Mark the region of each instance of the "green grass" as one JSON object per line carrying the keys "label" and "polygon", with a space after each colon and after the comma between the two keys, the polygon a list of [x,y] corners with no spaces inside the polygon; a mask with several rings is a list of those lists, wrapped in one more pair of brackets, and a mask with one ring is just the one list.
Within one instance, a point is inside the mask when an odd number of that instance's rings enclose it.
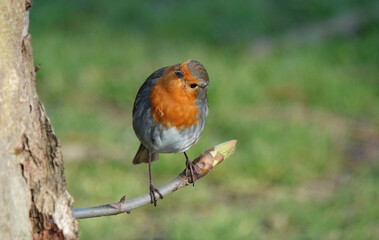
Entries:
{"label": "green grass", "polygon": [[[132,1],[126,4],[82,0],[52,3],[41,1],[35,3],[31,13],[31,30],[36,65],[41,62],[42,68],[37,74],[37,89],[63,147],[68,189],[75,199],[75,207],[85,207],[117,201],[124,195],[130,198],[146,193],[148,189],[147,165],[132,166],[131,161],[139,145],[132,128],[132,105],[139,87],[150,73],[161,67],[181,62],[191,58],[201,61],[208,70],[211,80],[208,94],[210,109],[205,130],[198,144],[189,151],[190,157],[194,157],[213,145],[232,139],[238,139],[237,152],[194,186],[176,192],[158,203],[158,207],[148,206],[134,211],[129,215],[80,220],[81,239],[343,239],[373,239],[379,235],[378,185],[379,181],[378,142],[379,130],[379,34],[373,17],[356,36],[336,38],[297,46],[277,44],[269,54],[258,56],[249,49],[251,39],[262,34],[280,36],[285,30],[304,22],[318,21],[344,10],[356,7],[358,1],[312,1],[308,4],[300,4],[296,1],[284,6],[278,6],[272,1],[259,1],[247,6],[240,2],[215,4],[211,1],[178,2],[174,3],[147,1],[140,4]],[[184,167],[184,156],[177,154],[162,154],[160,160],[152,165],[155,185],[160,186],[175,177]]]}

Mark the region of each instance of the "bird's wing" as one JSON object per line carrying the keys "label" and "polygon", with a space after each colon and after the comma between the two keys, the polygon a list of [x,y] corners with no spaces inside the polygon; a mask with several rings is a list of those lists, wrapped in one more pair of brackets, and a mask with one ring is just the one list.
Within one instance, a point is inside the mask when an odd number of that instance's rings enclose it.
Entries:
{"label": "bird's wing", "polygon": [[161,77],[163,72],[165,71],[167,67],[164,67],[158,70],[153,73],[148,77],[140,88],[136,96],[133,108],[133,115],[138,107],[141,103],[143,98],[144,98],[144,95],[149,95],[150,93],[150,91],[155,81]]}

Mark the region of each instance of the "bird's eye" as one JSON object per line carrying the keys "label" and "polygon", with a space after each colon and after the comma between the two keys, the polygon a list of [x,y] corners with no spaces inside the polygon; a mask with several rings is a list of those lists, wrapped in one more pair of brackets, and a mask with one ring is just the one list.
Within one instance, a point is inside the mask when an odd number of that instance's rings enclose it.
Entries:
{"label": "bird's eye", "polygon": [[179,70],[176,70],[175,73],[177,76],[181,78],[185,76],[184,75],[183,71]]}
{"label": "bird's eye", "polygon": [[194,89],[195,88],[199,85],[195,84],[191,84],[190,87]]}

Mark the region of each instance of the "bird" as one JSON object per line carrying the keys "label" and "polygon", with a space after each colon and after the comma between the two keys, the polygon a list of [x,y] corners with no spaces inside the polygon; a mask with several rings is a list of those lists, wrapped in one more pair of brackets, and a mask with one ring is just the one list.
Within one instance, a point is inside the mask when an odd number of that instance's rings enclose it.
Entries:
{"label": "bird", "polygon": [[209,76],[204,66],[198,61],[189,59],[185,62],[161,68],[152,73],[144,82],[137,93],[133,107],[133,128],[140,143],[138,150],[133,160],[133,164],[148,163],[151,203],[156,207],[157,199],[155,193],[159,194],[159,198],[163,199],[162,195],[157,188],[154,187],[152,179],[151,163],[159,158],[159,153],[184,153],[186,161],[186,169],[185,174],[194,184],[196,172],[194,165],[188,158],[186,151],[197,143],[204,128],[206,118],[208,114],[208,104],[207,91],[209,83]]}

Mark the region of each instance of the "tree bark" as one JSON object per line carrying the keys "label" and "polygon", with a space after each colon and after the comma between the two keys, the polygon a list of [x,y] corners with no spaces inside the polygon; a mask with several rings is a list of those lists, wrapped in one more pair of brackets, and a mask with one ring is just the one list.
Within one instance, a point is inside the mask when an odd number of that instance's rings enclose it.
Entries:
{"label": "tree bark", "polygon": [[79,233],[77,221],[72,216],[73,199],[66,190],[62,155],[60,143],[55,135],[45,110],[37,95],[35,79],[35,69],[33,59],[31,43],[31,37],[28,33],[30,1],[20,0],[0,0],[0,7],[0,239],[77,239]]}

